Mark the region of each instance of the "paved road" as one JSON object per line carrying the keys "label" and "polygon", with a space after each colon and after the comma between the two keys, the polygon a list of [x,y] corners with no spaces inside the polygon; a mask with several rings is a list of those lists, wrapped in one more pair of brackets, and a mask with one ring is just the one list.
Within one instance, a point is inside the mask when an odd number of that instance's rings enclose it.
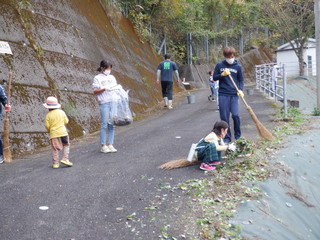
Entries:
{"label": "paved road", "polygon": [[[104,154],[99,152],[98,135],[71,145],[70,159],[74,162],[74,167],[52,170],[50,156],[48,151],[31,155],[15,161],[11,164],[4,164],[0,166],[0,239],[7,240],[23,240],[28,239],[37,240],[52,239],[56,240],[69,239],[81,240],[98,239],[118,240],[127,239],[143,239],[148,240],[157,239],[162,229],[183,234],[185,230],[180,223],[179,215],[188,211],[188,197],[171,187],[186,180],[206,177],[197,165],[169,171],[157,169],[157,166],[170,160],[186,157],[191,143],[196,142],[210,131],[215,121],[219,119],[215,103],[207,100],[208,89],[203,89],[196,92],[196,103],[188,105],[186,97],[172,110],[163,110],[159,114],[120,129],[116,135],[115,146],[119,152]],[[256,93],[251,96],[247,96],[247,101],[255,111],[259,119],[268,126],[272,126],[270,114],[273,110],[260,94]],[[242,109],[243,136],[251,140],[258,138],[255,126],[246,110]],[[40,210],[39,206],[48,206],[49,210]]]}

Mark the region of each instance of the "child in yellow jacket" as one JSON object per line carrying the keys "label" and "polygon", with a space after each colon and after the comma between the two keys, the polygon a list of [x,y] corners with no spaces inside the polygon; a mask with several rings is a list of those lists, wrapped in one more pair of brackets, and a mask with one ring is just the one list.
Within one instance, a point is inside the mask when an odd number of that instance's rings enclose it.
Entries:
{"label": "child in yellow jacket", "polygon": [[70,145],[69,138],[67,130],[65,126],[69,121],[64,111],[60,109],[61,105],[58,102],[57,98],[51,96],[47,98],[46,103],[42,104],[49,110],[45,118],[45,126],[50,134],[50,141],[52,149],[53,167],[54,169],[59,168],[59,153],[62,149],[63,153],[62,159],[60,162],[61,163],[68,166],[73,166],[73,163],[69,161],[69,153]]}

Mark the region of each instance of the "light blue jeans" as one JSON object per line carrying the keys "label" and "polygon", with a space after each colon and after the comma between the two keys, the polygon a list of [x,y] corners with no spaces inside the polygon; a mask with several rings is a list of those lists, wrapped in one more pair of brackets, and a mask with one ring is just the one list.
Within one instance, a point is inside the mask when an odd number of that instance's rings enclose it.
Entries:
{"label": "light blue jeans", "polygon": [[109,121],[112,104],[113,103],[109,102],[100,105],[100,114],[101,120],[100,137],[100,141],[101,145],[105,145],[107,142],[106,130],[108,129],[108,144],[113,144],[114,140],[114,128],[113,124],[110,124]]}

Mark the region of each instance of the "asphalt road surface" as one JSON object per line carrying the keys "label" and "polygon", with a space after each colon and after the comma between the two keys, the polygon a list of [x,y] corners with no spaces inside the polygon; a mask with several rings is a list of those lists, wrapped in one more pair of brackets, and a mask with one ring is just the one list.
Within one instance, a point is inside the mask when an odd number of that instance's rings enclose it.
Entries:
{"label": "asphalt road surface", "polygon": [[[198,165],[167,171],[156,168],[161,164],[174,159],[186,158],[191,144],[196,142],[210,132],[215,121],[219,120],[219,116],[215,102],[210,102],[207,98],[209,89],[202,89],[194,92],[197,101],[193,104],[188,104],[186,96],[171,110],[162,110],[156,115],[134,123],[129,126],[116,129],[115,146],[119,152],[106,154],[100,153],[99,138],[97,134],[72,144],[70,152],[70,160],[74,163],[74,167],[62,167],[52,170],[50,150],[30,155],[20,159],[15,159],[13,163],[0,165],[0,240],[42,240],[46,239],[63,240],[79,240],[100,239],[121,240],[142,239],[147,240],[158,239],[164,229],[183,236],[185,230],[181,216],[188,212],[189,197],[178,191],[173,186],[191,179],[199,179],[207,176],[200,170]],[[253,109],[260,120],[268,127],[272,127],[271,114],[274,110],[262,95],[256,92],[250,96],[246,96],[246,100]],[[241,102],[241,112],[243,136],[252,141],[258,137],[255,125]],[[44,207],[45,211],[39,208]]]}

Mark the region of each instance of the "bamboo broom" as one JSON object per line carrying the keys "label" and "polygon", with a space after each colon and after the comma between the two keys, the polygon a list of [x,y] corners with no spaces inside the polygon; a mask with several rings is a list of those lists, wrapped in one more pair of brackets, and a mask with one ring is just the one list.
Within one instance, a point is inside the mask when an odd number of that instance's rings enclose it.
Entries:
{"label": "bamboo broom", "polygon": [[[4,123],[3,132],[3,149],[4,159],[5,163],[9,163],[12,162],[12,157],[10,147],[9,136],[10,132],[9,127],[9,112],[6,112]],[[10,105],[11,87],[12,76],[12,72],[9,72],[8,90],[7,97],[7,104]]]}
{"label": "bamboo broom", "polygon": [[[274,138],[273,136],[264,126],[258,119],[251,107],[248,105],[243,96],[241,98],[245,105],[251,117],[255,124],[260,136],[265,139],[269,140],[273,140]],[[233,79],[231,75],[229,75],[229,77],[232,83],[236,89],[239,94],[239,90]]]}
{"label": "bamboo broom", "polygon": [[173,160],[165,163],[159,166],[158,167],[158,168],[166,170],[169,170],[184,167],[196,164],[199,161],[196,159],[192,160],[194,161],[189,161],[186,159],[179,159],[177,160]]}

